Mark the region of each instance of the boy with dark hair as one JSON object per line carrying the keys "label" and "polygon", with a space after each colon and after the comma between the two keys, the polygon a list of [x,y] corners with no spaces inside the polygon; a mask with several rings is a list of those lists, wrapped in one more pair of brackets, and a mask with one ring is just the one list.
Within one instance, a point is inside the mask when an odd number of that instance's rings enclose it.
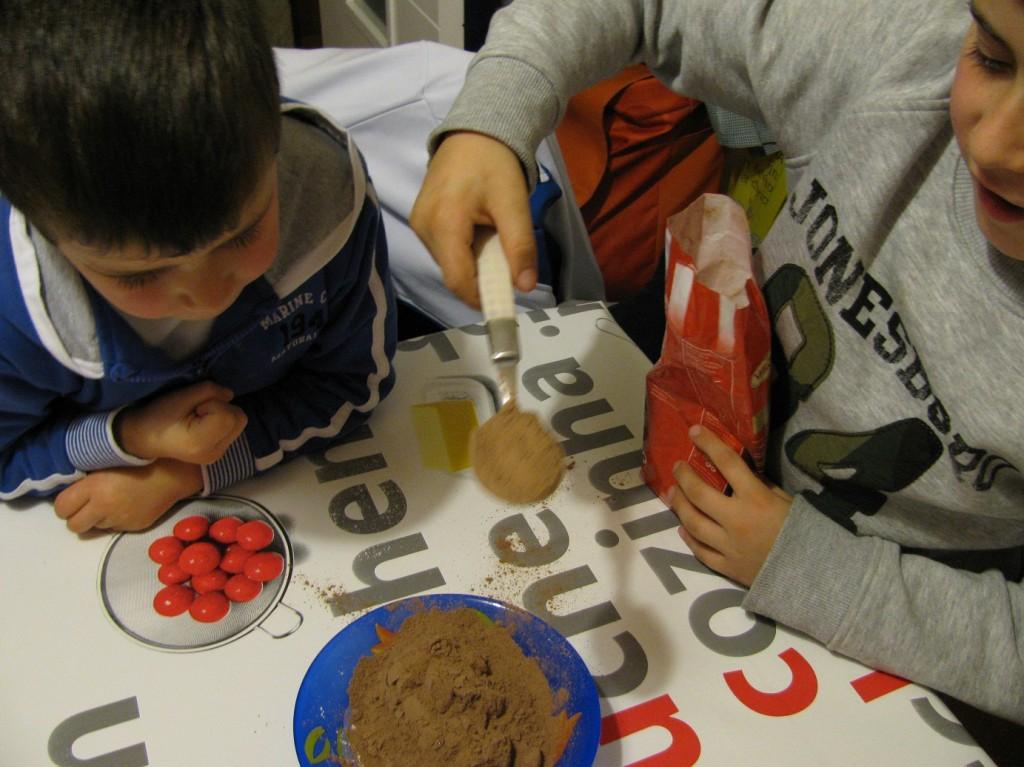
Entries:
{"label": "boy with dark hair", "polygon": [[0,270],[5,297],[0,308],[0,499],[56,493],[55,508],[71,530],[146,528],[183,497],[217,490],[303,452],[320,449],[364,421],[393,385],[394,303],[380,212],[360,155],[344,133],[316,111],[297,104],[280,104],[276,67],[255,6],[242,0],[155,3],[144,0],[6,0],[0,4],[0,68],[7,91],[0,107],[0,215],[9,232],[0,242]]}

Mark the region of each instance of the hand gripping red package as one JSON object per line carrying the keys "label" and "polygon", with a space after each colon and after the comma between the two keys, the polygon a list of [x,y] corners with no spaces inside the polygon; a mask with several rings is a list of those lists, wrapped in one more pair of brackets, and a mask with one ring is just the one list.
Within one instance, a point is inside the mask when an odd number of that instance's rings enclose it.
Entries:
{"label": "hand gripping red package", "polygon": [[677,461],[686,460],[705,481],[724,492],[730,492],[726,480],[689,439],[688,429],[696,423],[710,429],[745,458],[755,471],[763,468],[767,440],[771,333],[767,310],[753,275],[750,233],[744,210],[728,196],[705,193],[679,213],[668,219],[666,234],[665,334],[659,360],[647,375],[643,470],[644,479],[663,501],[675,481],[672,470]]}

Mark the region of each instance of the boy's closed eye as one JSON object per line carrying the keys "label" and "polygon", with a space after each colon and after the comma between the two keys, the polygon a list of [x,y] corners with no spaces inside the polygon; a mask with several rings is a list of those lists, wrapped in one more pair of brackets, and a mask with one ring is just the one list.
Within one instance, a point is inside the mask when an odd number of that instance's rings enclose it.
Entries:
{"label": "boy's closed eye", "polygon": [[229,247],[238,249],[246,247],[250,245],[258,238],[265,216],[261,215],[255,222],[230,240],[224,243],[223,247]]}
{"label": "boy's closed eye", "polygon": [[1000,73],[1012,71],[1014,64],[1012,52],[1010,48],[981,13],[973,2],[970,2],[969,9],[975,23],[975,33],[968,52],[969,57],[985,70],[994,73]]}
{"label": "boy's closed eye", "polygon": [[154,270],[152,271],[117,275],[116,279],[119,285],[128,289],[140,288],[158,279],[160,275],[164,270]]}
{"label": "boy's closed eye", "polygon": [[[112,275],[117,281],[119,286],[129,289],[141,288],[157,280],[170,267],[136,272]],[[243,231],[218,246],[220,248],[241,249],[247,247],[257,240],[260,233],[261,226],[265,217],[261,215],[258,219]]]}
{"label": "boy's closed eye", "polygon": [[986,55],[976,43],[969,51],[970,57],[980,66],[984,69],[993,73],[1000,73],[1008,70],[1013,66],[1009,63]]}

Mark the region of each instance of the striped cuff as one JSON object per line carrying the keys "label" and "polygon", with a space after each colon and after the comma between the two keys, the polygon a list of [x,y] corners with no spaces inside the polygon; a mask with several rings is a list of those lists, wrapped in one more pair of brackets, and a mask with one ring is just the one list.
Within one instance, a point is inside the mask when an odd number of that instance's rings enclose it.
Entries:
{"label": "striped cuff", "polygon": [[223,456],[216,462],[202,466],[203,488],[202,495],[206,496],[221,489],[251,476],[256,473],[254,459],[247,441],[243,434],[231,444]]}
{"label": "striped cuff", "polygon": [[139,458],[122,450],[117,443],[113,433],[113,422],[120,409],[112,411],[91,414],[75,418],[69,425],[65,440],[65,445],[70,461],[75,468],[84,471],[91,471],[122,466],[145,466],[153,461]]}

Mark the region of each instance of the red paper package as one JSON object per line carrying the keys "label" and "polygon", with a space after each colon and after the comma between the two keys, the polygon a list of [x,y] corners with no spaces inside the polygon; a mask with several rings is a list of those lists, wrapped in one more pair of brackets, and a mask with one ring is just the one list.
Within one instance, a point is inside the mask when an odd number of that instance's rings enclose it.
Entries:
{"label": "red paper package", "polygon": [[671,470],[678,460],[686,460],[706,482],[728,493],[727,481],[693,444],[687,432],[694,423],[709,428],[746,459],[755,471],[763,468],[767,436],[771,332],[766,306],[753,276],[749,227],[743,208],[726,195],[704,194],[666,222],[666,327],[660,358],[647,376],[643,471],[644,479],[664,502],[668,489],[676,483]]}

